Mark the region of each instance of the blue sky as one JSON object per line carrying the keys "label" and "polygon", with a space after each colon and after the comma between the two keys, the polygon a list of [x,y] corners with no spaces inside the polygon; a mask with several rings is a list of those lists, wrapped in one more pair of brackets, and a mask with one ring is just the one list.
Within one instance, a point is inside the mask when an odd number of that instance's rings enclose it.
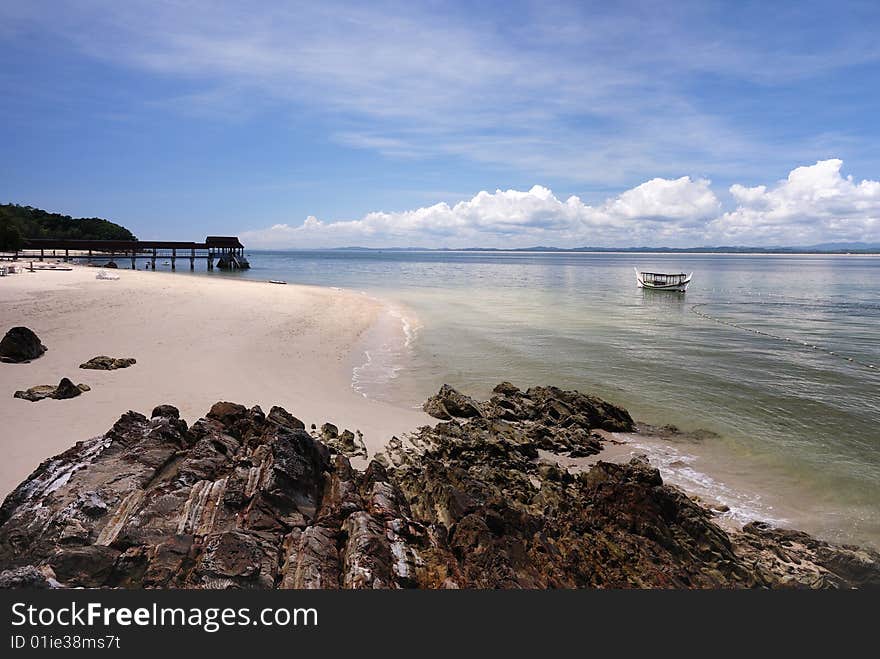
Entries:
{"label": "blue sky", "polygon": [[801,244],[838,240],[880,242],[880,2],[364,3],[0,0],[0,79],[5,91],[0,102],[0,200],[118,221],[145,239],[194,239],[209,233],[241,233],[253,247],[606,245]]}

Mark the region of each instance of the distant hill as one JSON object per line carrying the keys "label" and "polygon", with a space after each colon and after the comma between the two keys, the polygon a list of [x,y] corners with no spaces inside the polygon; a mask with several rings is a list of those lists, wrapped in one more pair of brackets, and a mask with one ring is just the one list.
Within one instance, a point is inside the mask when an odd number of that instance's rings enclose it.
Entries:
{"label": "distant hill", "polygon": [[394,252],[398,251],[431,252],[557,252],[640,253],[727,254],[880,254],[880,243],[870,243],[858,242],[844,243],[828,243],[806,246],[775,246],[765,247],[743,246],[703,246],[679,248],[661,246],[657,247],[644,246],[636,247],[585,247],[566,248],[539,246],[520,248],[488,248],[484,247],[446,248],[397,247],[375,248],[354,246],[350,247],[331,248],[331,251],[379,251]]}
{"label": "distant hill", "polygon": [[76,218],[31,207],[14,204],[1,204],[0,209],[0,251],[11,251],[20,249],[24,240],[32,238],[53,238],[107,240],[136,240],[135,236],[126,228],[115,223],[101,218]]}

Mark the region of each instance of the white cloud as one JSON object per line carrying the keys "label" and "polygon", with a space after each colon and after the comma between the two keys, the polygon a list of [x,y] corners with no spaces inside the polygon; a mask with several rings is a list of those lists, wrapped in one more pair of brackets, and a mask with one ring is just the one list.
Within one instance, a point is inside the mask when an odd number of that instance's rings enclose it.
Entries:
{"label": "white cloud", "polygon": [[431,206],[400,212],[371,212],[359,220],[324,222],[310,215],[301,225],[278,224],[263,230],[242,232],[242,239],[254,247],[325,246],[357,245],[374,246],[390,245],[447,247],[488,246],[560,245],[588,239],[597,245],[676,236],[686,227],[706,221],[719,212],[719,202],[710,189],[708,180],[684,177],[674,180],[656,178],[596,206],[590,206],[574,195],[562,201],[547,188],[537,185],[526,191],[509,190],[481,191],[472,198],[452,205],[443,202]]}
{"label": "white cloud", "polygon": [[241,232],[242,239],[251,247],[415,246],[425,247],[617,246],[649,245],[688,246],[712,244],[770,245],[801,245],[835,240],[880,241],[880,181],[855,181],[840,176],[841,160],[828,160],[792,170],[788,178],[771,187],[734,185],[729,189],[737,208],[726,213],[707,179],[678,178],[674,179],[655,178],[593,206],[574,195],[562,201],[548,188],[536,185],[527,191],[510,190],[482,191],[470,199],[450,205],[444,202],[403,212],[372,212],[357,220],[322,221],[311,215],[301,225],[277,224],[265,229]]}
{"label": "white cloud", "polygon": [[737,204],[736,209],[724,214],[709,224],[709,233],[724,242],[805,244],[830,240],[863,241],[876,241],[880,236],[880,181],[863,180],[857,184],[851,176],[843,177],[840,172],[842,160],[830,159],[793,169],[787,178],[769,189],[765,186],[748,187],[731,185],[730,192]]}

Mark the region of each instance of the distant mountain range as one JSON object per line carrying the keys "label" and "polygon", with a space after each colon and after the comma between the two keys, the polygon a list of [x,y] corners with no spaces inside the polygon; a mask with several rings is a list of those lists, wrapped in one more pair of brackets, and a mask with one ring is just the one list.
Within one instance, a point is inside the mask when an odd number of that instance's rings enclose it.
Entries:
{"label": "distant mountain range", "polygon": [[453,249],[447,248],[396,247],[384,248],[377,248],[353,246],[349,247],[332,248],[333,251],[413,251],[436,252],[452,251],[461,252],[591,252],[609,253],[613,252],[634,253],[710,253],[761,254],[844,254],[848,253],[859,254],[880,254],[880,243],[848,242],[833,242],[804,246],[781,246],[761,247],[739,246],[703,246],[682,248],[666,247],[592,247],[588,246],[571,248],[540,246],[521,248],[490,248],[474,247]]}

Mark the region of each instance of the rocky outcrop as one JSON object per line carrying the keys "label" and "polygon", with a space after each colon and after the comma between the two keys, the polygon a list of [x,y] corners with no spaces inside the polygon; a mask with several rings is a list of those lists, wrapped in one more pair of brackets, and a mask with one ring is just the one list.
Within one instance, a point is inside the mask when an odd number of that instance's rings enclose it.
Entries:
{"label": "rocky outcrop", "polygon": [[66,399],[78,396],[91,389],[87,384],[80,384],[76,385],[66,377],[61,379],[57,386],[49,385],[38,385],[27,389],[14,392],[13,397],[35,402],[48,398],[57,399]]}
{"label": "rocky outcrop", "polygon": [[437,395],[430,397],[423,406],[424,411],[433,416],[442,420],[447,420],[454,417],[467,418],[484,416],[477,402],[470,397],[462,394],[449,385],[444,384]]}
{"label": "rocky outcrop", "polygon": [[331,423],[310,434],[282,407],[269,412],[222,401],[189,428],[172,405],[158,406],[149,418],[135,412],[125,413],[105,435],[81,443],[44,463],[5,499],[0,513],[0,586],[211,588],[327,588],[840,587],[875,585],[880,574],[880,556],[873,551],[829,545],[799,533],[754,526],[732,537],[714,523],[712,513],[675,488],[665,485],[658,471],[641,459],[625,464],[600,463],[577,475],[539,458],[541,445],[601,448],[601,440],[591,435],[592,424],[627,425],[626,413],[595,398],[545,387],[521,391],[506,386],[489,401],[474,403],[481,413],[466,420],[453,419],[390,441],[387,450],[360,472],[339,449],[327,445],[343,437]]}
{"label": "rocky outcrop", "polygon": [[336,426],[330,423],[326,423],[321,426],[320,433],[312,433],[313,436],[320,439],[324,444],[334,451],[350,458],[360,457],[361,458],[368,458],[368,453],[366,447],[363,441],[362,433],[358,430],[356,435],[347,429],[343,430],[341,434]]}
{"label": "rocky outcrop", "polygon": [[26,327],[12,327],[5,335],[0,343],[0,361],[11,363],[26,363],[41,356],[47,349],[33,331]]}
{"label": "rocky outcrop", "polygon": [[82,369],[101,370],[114,370],[123,368],[127,368],[136,363],[136,358],[115,358],[101,355],[92,358],[78,367]]}
{"label": "rocky outcrop", "polygon": [[632,431],[635,427],[632,419],[626,410],[598,398],[575,391],[565,391],[555,387],[532,387],[524,392],[509,382],[503,382],[494,388],[492,397],[487,401],[479,402],[444,384],[436,395],[428,399],[422,409],[436,418],[451,420],[455,418],[472,420],[468,428],[475,428],[486,422],[506,422],[505,428],[514,429],[534,444],[536,448],[561,453],[566,453],[571,457],[581,457],[598,453],[601,449],[601,439],[593,430],[618,431]]}
{"label": "rocky outcrop", "polygon": [[765,580],[791,586],[806,586],[812,588],[846,588],[855,584],[861,587],[880,588],[880,571],[877,552],[850,545],[832,545],[800,531],[774,528],[766,523],[755,521],[744,526],[741,533],[736,533],[732,537],[737,553],[760,570]]}
{"label": "rocky outcrop", "polygon": [[443,420],[455,418],[475,418],[502,419],[508,421],[546,421],[555,426],[582,425],[609,431],[630,431],[634,429],[634,422],[626,410],[595,397],[575,391],[564,391],[555,387],[532,387],[524,392],[509,382],[503,382],[494,388],[490,401],[478,402],[448,385],[444,384],[436,395],[429,398],[423,406],[424,411],[434,417]]}

